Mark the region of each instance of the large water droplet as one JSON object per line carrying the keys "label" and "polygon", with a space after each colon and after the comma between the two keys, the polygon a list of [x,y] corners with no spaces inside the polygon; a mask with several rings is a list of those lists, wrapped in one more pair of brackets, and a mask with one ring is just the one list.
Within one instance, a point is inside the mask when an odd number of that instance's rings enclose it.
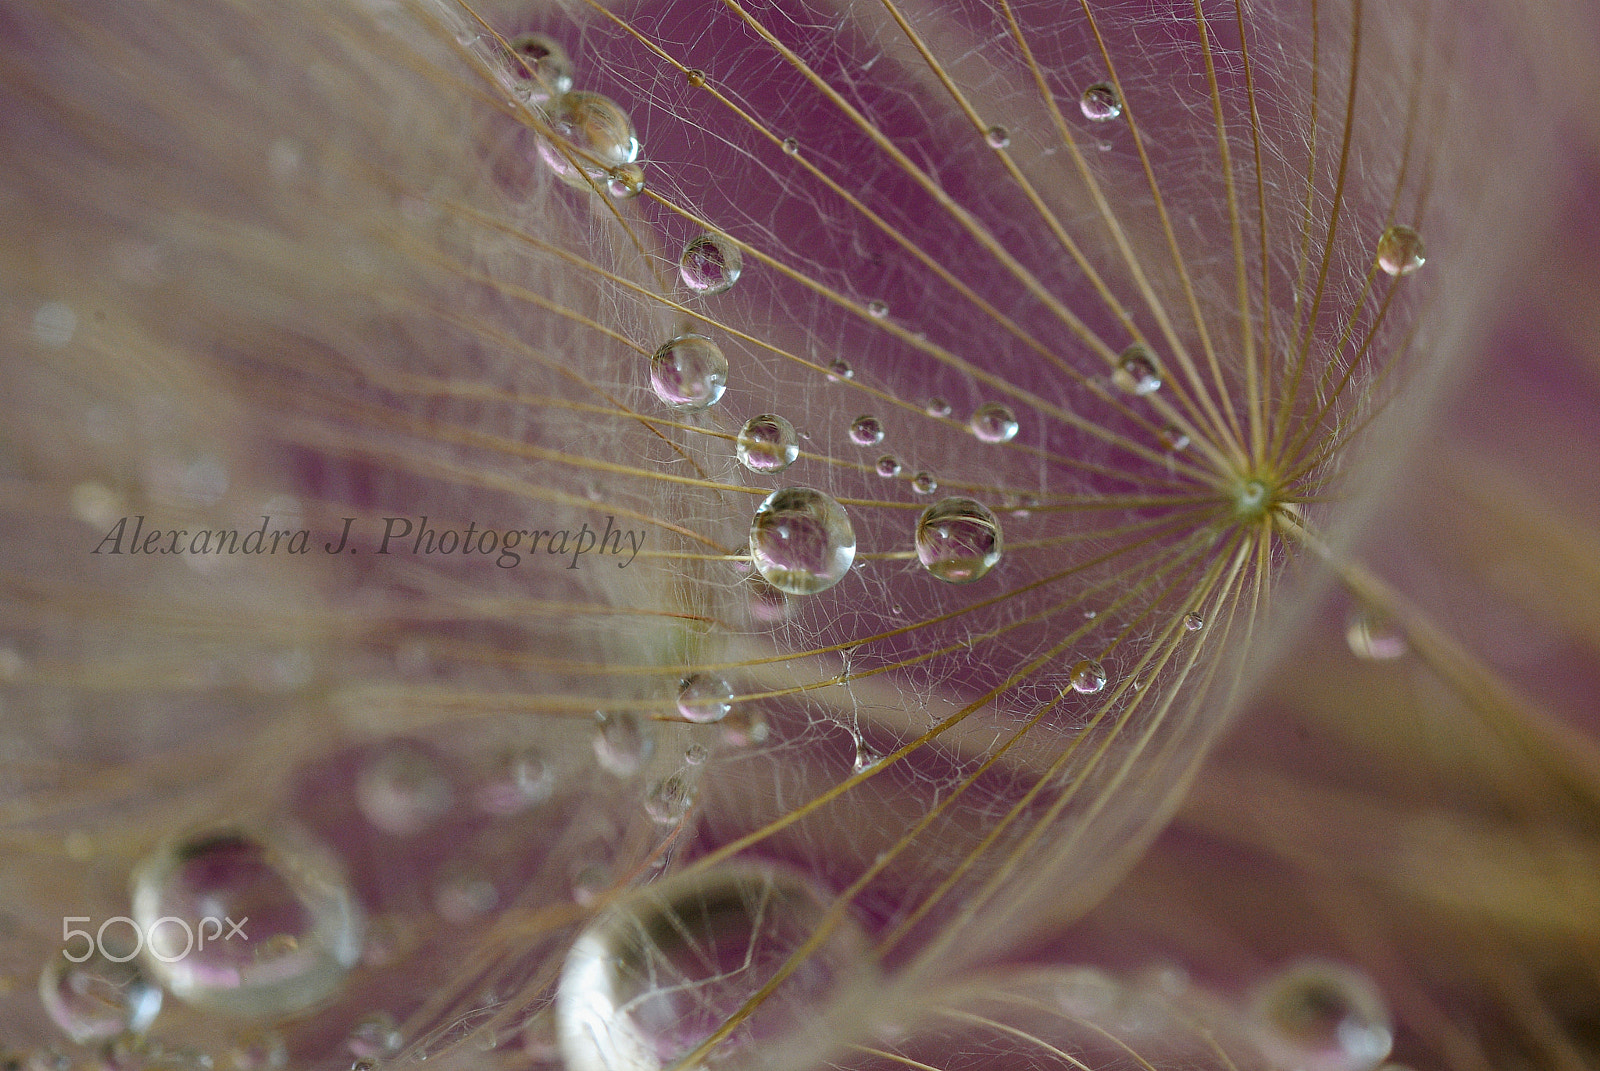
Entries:
{"label": "large water droplet", "polygon": [[146,935],[146,967],[174,996],[198,1006],[250,1018],[279,1018],[307,1008],[334,994],[361,953],[363,918],[336,857],[306,835],[283,825],[268,832],[229,827],[185,836],[162,845],[136,867],[131,878],[132,916]]}
{"label": "large water droplet", "polygon": [[724,235],[704,233],[687,243],[680,258],[679,265],[680,277],[687,288],[698,295],[713,295],[726,291],[736,283],[742,272],[742,252],[738,246]]}
{"label": "large water droplet", "polygon": [[508,42],[511,54],[507,62],[514,93],[519,99],[532,104],[542,105],[569,92],[573,86],[574,70],[571,60],[560,43],[543,34],[531,32],[517,35]]}
{"label": "large water droplet", "polygon": [[713,405],[721,398],[726,387],[729,365],[719,346],[704,335],[690,333],[677,336],[662,345],[651,358],[650,373],[652,387],[661,401],[676,409],[701,410]]}
{"label": "large water droplet", "polygon": [[1087,659],[1078,661],[1070,670],[1070,684],[1075,691],[1085,694],[1094,694],[1100,692],[1107,684],[1108,676],[1104,667],[1098,660]]}
{"label": "large water droplet", "polygon": [[[47,1015],[75,1042],[105,1041],[127,1033],[144,1033],[161,1009],[163,993],[135,960],[135,935],[125,918],[115,925],[105,924],[91,941],[74,935],[67,948],[50,955],[41,974],[38,991]],[[65,957],[68,952],[77,958],[87,952],[87,958],[75,963]]]}
{"label": "large water droplet", "polygon": [[772,492],[757,508],[749,534],[749,546],[756,568],[770,584],[789,594],[813,594],[830,588],[847,574],[855,558],[855,533],[845,509],[830,496],[811,488],[795,487]]}
{"label": "large water droplet", "polygon": [[1392,1030],[1385,1003],[1374,985],[1361,973],[1337,963],[1316,959],[1296,962],[1262,985],[1251,1002],[1251,1018],[1256,1039],[1264,1054],[1277,1064],[1307,1071],[1371,1071],[1388,1056],[1392,1043]]}
{"label": "large water droplet", "polygon": [[1087,119],[1098,122],[1104,122],[1116,119],[1122,114],[1122,104],[1114,86],[1106,82],[1100,82],[1090,86],[1083,91],[1080,98],[1080,110]]}
{"label": "large water droplet", "polygon": [[677,698],[677,706],[681,715],[689,721],[697,723],[710,723],[720,721],[729,712],[734,691],[727,681],[711,673],[694,672],[681,681]]}
{"label": "large water droplet", "polygon": [[436,759],[421,746],[407,741],[396,741],[377,750],[362,763],[355,787],[356,801],[365,818],[377,828],[395,835],[412,835],[429,827],[450,808],[453,798],[452,787]]}
{"label": "large water droplet", "polygon": [[[777,970],[822,927],[832,898],[789,870],[768,864],[736,862],[639,888],[595,921],[574,943],[559,979],[556,1003],[559,1042],[567,1071],[657,1071],[684,1058],[775,977]],[[797,970],[773,988],[754,1013],[740,1024],[716,1050],[737,1064],[813,1025],[828,1005],[870,977],[863,931],[846,915]]]}
{"label": "large water droplet", "polygon": [[750,471],[765,474],[781,472],[790,466],[798,457],[798,439],[792,424],[782,416],[774,414],[764,414],[752,418],[746,422],[736,438],[736,457]]}
{"label": "large water droplet", "polygon": [[639,154],[640,146],[627,113],[614,101],[598,93],[579,91],[566,93],[553,101],[547,116],[552,133],[560,144],[547,138],[540,139],[539,152],[546,164],[557,177],[570,186],[586,189],[593,183],[603,187],[608,181],[610,171],[621,165],[633,163]]}
{"label": "large water droplet", "polygon": [[1402,225],[1392,225],[1385,229],[1380,238],[1377,249],[1377,260],[1381,269],[1392,276],[1408,275],[1423,266],[1426,261],[1426,250],[1421,236],[1413,228]]}
{"label": "large water droplet", "polygon": [[1161,387],[1162,381],[1158,364],[1153,354],[1144,345],[1135,343],[1122,352],[1113,375],[1113,382],[1122,391],[1139,396],[1152,394]]}
{"label": "large water droplet", "polygon": [[915,543],[919,560],[932,576],[950,583],[969,583],[984,577],[1001,558],[1003,545],[1000,523],[994,513],[981,503],[968,498],[950,496],[925,510],[916,526]]}
{"label": "large water droplet", "polygon": [[997,402],[991,402],[978,406],[969,421],[969,427],[974,436],[985,443],[1003,443],[1014,439],[1019,429],[1019,424],[1012,410],[1005,405]]}
{"label": "large water droplet", "polygon": [[850,426],[849,433],[852,442],[861,446],[872,446],[881,443],[884,437],[884,430],[881,420],[874,415],[866,414],[857,417]]}

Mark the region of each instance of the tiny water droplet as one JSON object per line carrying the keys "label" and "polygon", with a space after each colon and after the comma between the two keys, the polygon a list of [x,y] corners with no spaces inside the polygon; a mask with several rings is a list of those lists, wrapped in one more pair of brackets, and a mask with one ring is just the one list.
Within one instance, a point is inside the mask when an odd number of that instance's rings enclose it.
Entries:
{"label": "tiny water droplet", "polygon": [[987,143],[991,148],[998,150],[1007,148],[1011,140],[1010,132],[1005,126],[996,124],[987,128],[984,135]]}
{"label": "tiny water droplet", "polygon": [[895,455],[885,454],[878,458],[875,465],[875,470],[880,477],[889,478],[897,477],[902,472],[902,464]]}
{"label": "tiny water droplet", "polygon": [[940,397],[935,397],[926,402],[925,411],[929,416],[937,418],[947,418],[951,415],[952,407],[948,401]]}
{"label": "tiny water droplet", "polygon": [[1086,659],[1078,661],[1070,671],[1070,686],[1077,692],[1085,694],[1094,694],[1099,692],[1107,685],[1108,678],[1106,670],[1098,660]]}
{"label": "tiny water droplet", "polygon": [[707,232],[696,237],[686,244],[679,261],[680,278],[688,289],[698,295],[707,296],[721,293],[731,288],[742,275],[742,252],[738,245],[724,235]]}
{"label": "tiny water droplet", "polygon": [[682,773],[675,773],[652,784],[646,791],[644,799],[644,808],[649,817],[658,824],[673,825],[681,821],[692,806],[694,795],[694,786]]}
{"label": "tiny water droplet", "polygon": [[1426,250],[1421,236],[1413,228],[1402,225],[1392,225],[1385,229],[1380,238],[1377,249],[1377,261],[1382,270],[1392,276],[1402,276],[1412,274],[1426,263]]}
{"label": "tiny water droplet", "polygon": [[346,1047],[355,1057],[381,1058],[396,1055],[403,1047],[404,1039],[392,1015],[385,1011],[377,1011],[364,1016],[354,1024],[346,1038]]}
{"label": "tiny water droplet", "polygon": [[579,91],[563,94],[552,102],[547,118],[554,139],[540,138],[539,154],[553,174],[566,184],[581,189],[589,189],[591,183],[607,184],[611,169],[636,161],[640,147],[629,116],[616,102],[598,93]]}
{"label": "tiny water droplet", "polygon": [[508,43],[511,54],[506,61],[514,92],[519,99],[531,104],[542,105],[571,91],[574,80],[574,70],[571,60],[561,44],[544,34],[529,32],[514,36]]}
{"label": "tiny water droplet", "polygon": [[642,193],[646,185],[646,177],[643,165],[637,162],[630,162],[612,168],[608,176],[607,188],[611,196],[620,199],[630,199]]}
{"label": "tiny water droplet", "polygon": [[1153,354],[1142,344],[1135,343],[1127,348],[1119,357],[1112,381],[1122,391],[1139,396],[1150,395],[1160,388],[1162,383],[1158,364]]}
{"label": "tiny water droplet", "polygon": [[752,418],[745,423],[736,438],[736,457],[750,471],[762,474],[770,474],[785,471],[797,458],[799,453],[797,435],[791,423],[784,417],[774,414],[764,414]]}
{"label": "tiny water droplet", "polygon": [[948,583],[970,583],[984,577],[1002,557],[1003,543],[1000,524],[994,513],[982,504],[970,498],[951,497],[943,499],[923,512],[916,527],[915,542],[918,558],[931,575]]}
{"label": "tiny water droplet", "polygon": [[860,446],[873,446],[881,443],[884,437],[884,431],[882,423],[878,417],[867,413],[856,418],[850,426],[849,433],[852,442]]}
{"label": "tiny water droplet", "polygon": [[603,769],[619,777],[628,777],[637,772],[654,752],[654,737],[636,714],[628,711],[616,712],[597,712],[598,729],[594,739],[594,748],[597,760]]}
{"label": "tiny water droplet", "polygon": [[841,358],[836,358],[829,363],[828,370],[829,381],[838,382],[853,379],[854,371],[849,362]]}
{"label": "tiny water droplet", "polygon": [[699,69],[691,68],[685,71],[685,77],[687,85],[691,88],[703,88],[706,83],[706,73]]}
{"label": "tiny water droplet", "polygon": [[1190,612],[1185,614],[1183,621],[1184,628],[1188,631],[1192,632],[1201,631],[1204,627],[1204,621],[1201,616],[1194,612]]}
{"label": "tiny water droplet", "polygon": [[1168,423],[1160,429],[1157,435],[1157,443],[1163,450],[1174,453],[1183,451],[1187,448],[1190,442],[1189,436],[1176,426]]}
{"label": "tiny water droplet", "polygon": [[889,311],[889,306],[884,300],[875,299],[868,302],[866,308],[869,315],[875,319],[881,320],[887,318]]}
{"label": "tiny water droplet", "polygon": [[[161,1010],[163,991],[148,977],[134,959],[133,933],[124,921],[121,927],[106,926],[81,964],[66,959],[67,948],[53,953],[47,960],[39,980],[38,993],[49,1018],[78,1044],[108,1040],[128,1033],[143,1034]],[[69,948],[78,956],[77,937]]]}
{"label": "tiny water droplet", "polygon": [[684,756],[685,763],[691,766],[703,765],[709,759],[709,749],[703,745],[696,743],[688,746],[685,751]]}
{"label": "tiny water droplet", "polygon": [[705,409],[717,402],[725,391],[729,367],[726,358],[716,343],[702,335],[690,333],[674,337],[659,347],[651,358],[650,376],[652,388],[660,400],[672,408],[693,411]]}
{"label": "tiny water droplet", "polygon": [[858,745],[852,766],[852,773],[858,775],[874,768],[884,761],[885,756],[862,743],[858,743]]}
{"label": "tiny water droplet", "polygon": [[1410,650],[1405,634],[1383,615],[1370,609],[1358,609],[1349,616],[1346,631],[1346,639],[1350,650],[1356,657],[1365,661],[1392,661],[1405,655]]}
{"label": "tiny water droplet", "polygon": [[975,410],[969,421],[969,428],[974,436],[983,442],[994,444],[1008,442],[1015,438],[1019,429],[1019,424],[1012,410],[1005,405],[997,402],[989,402],[981,405]]}
{"label": "tiny water droplet", "polygon": [[800,146],[798,140],[793,136],[783,139],[782,146],[782,151],[787,155],[793,156],[798,154]]}
{"label": "tiny water droplet", "polygon": [[833,498],[817,490],[794,486],[771,493],[757,508],[749,533],[749,545],[756,568],[767,581],[788,594],[814,594],[836,585],[850,569],[855,557],[855,535],[847,513]]}
{"label": "tiny water droplet", "polygon": [[920,471],[913,475],[911,482],[912,488],[915,493],[923,495],[930,495],[938,491],[938,482],[932,473],[925,471]]}
{"label": "tiny water droplet", "polygon": [[1122,114],[1122,104],[1114,86],[1106,82],[1099,82],[1090,86],[1083,91],[1080,98],[1080,110],[1087,119],[1098,122],[1104,122],[1116,119]]}
{"label": "tiny water droplet", "polygon": [[680,682],[677,698],[677,709],[684,718],[694,723],[710,723],[719,721],[726,716],[731,708],[734,691],[727,681],[713,674],[695,671]]}
{"label": "tiny water droplet", "polygon": [[1373,983],[1358,971],[1330,961],[1312,959],[1295,962],[1261,985],[1251,1001],[1250,1016],[1256,1040],[1265,1055],[1277,1065],[1313,1071],[1371,1071],[1389,1055],[1394,1037],[1386,1005]]}

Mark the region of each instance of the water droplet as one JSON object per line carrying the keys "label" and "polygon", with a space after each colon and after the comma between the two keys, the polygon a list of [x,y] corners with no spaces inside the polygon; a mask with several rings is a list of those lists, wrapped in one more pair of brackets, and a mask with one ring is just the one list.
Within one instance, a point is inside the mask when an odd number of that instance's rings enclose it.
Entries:
{"label": "water droplet", "polygon": [[229,1051],[229,1060],[236,1071],[277,1071],[287,1065],[288,1054],[285,1039],[279,1032],[267,1030],[247,1032],[236,1039]]}
{"label": "water droplet", "polygon": [[346,1047],[355,1057],[380,1058],[393,1056],[403,1048],[404,1039],[392,1015],[385,1011],[377,1011],[362,1017],[352,1028],[346,1039]]}
{"label": "water droplet", "polygon": [[378,1066],[378,1062],[372,1058],[364,1057],[353,1061],[350,1066],[350,1071],[377,1071]]}
{"label": "water droplet", "polygon": [[895,455],[885,454],[878,458],[875,465],[875,470],[880,477],[889,478],[897,477],[902,472],[902,464]]}
{"label": "water droplet", "polygon": [[608,175],[607,189],[611,196],[620,199],[630,199],[642,193],[646,185],[646,177],[643,165],[637,162],[630,162],[611,169]]}
{"label": "water droplet", "polygon": [[488,914],[498,905],[500,896],[496,886],[474,865],[456,864],[448,867],[441,873],[435,886],[433,896],[435,908],[444,919],[457,924],[467,924]]}
{"label": "water droplet", "polygon": [[863,743],[858,741],[856,752],[852,765],[852,773],[858,775],[870,770],[884,762],[885,756],[876,751]]}
{"label": "water droplet", "polygon": [[70,343],[76,331],[78,322],[77,314],[71,306],[61,301],[50,301],[42,304],[35,310],[31,325],[31,334],[35,341],[48,348],[61,349]]}
{"label": "water droplet", "polygon": [[800,146],[797,138],[791,136],[782,140],[782,151],[787,155],[793,156],[798,154]]}
{"label": "water droplet", "polygon": [[851,365],[845,360],[841,358],[836,358],[829,363],[828,370],[829,381],[836,382],[853,379],[854,371]]}
{"label": "water droplet", "polygon": [[74,937],[69,948],[75,956],[89,950],[88,958],[79,964],[66,959],[67,948],[50,955],[41,974],[38,988],[40,999],[51,1020],[77,1043],[108,1040],[126,1033],[144,1033],[162,1007],[162,989],[149,979],[135,960],[134,933],[124,920],[119,926],[105,926],[92,945],[81,951],[77,946],[81,938]]}
{"label": "water droplet", "polygon": [[1408,275],[1422,267],[1426,261],[1426,250],[1421,236],[1411,226],[1393,225],[1385,229],[1380,238],[1377,249],[1377,261],[1382,270],[1393,276]]}
{"label": "water droplet", "polygon": [[799,453],[797,435],[791,423],[783,417],[775,414],[764,414],[752,418],[746,422],[736,438],[736,457],[750,471],[763,474],[777,473],[787,469],[797,458]]}
{"label": "water droplet", "polygon": [[637,772],[654,752],[654,738],[633,712],[597,712],[598,730],[594,739],[594,747],[597,759],[602,768],[619,777],[628,777]]}
{"label": "water droplet", "polygon": [[1007,148],[1011,142],[1010,132],[1005,126],[996,124],[987,128],[984,135],[987,143],[991,148],[999,150]]}
{"label": "water droplet", "polygon": [[[317,1004],[336,992],[361,954],[363,919],[338,860],[327,849],[291,827],[279,826],[269,832],[230,827],[185,836],[162,845],[136,867],[131,878],[132,916],[146,936],[146,962],[154,977],[177,998],[202,1007],[251,1018],[280,1018]],[[203,947],[186,948],[189,937],[203,931],[209,936]],[[189,922],[194,930],[159,921],[168,916]]]}
{"label": "water droplet", "polygon": [[882,300],[875,299],[868,302],[866,308],[869,315],[875,319],[881,320],[887,318],[889,311],[889,307],[887,303]]}
{"label": "water droplet", "polygon": [[574,68],[566,51],[557,41],[541,33],[530,32],[517,35],[508,42],[511,55],[507,61],[514,92],[518,98],[531,104],[542,105],[571,91],[574,80]]}
{"label": "water droplet", "polygon": [[978,406],[969,421],[969,428],[974,436],[984,443],[1002,443],[1011,441],[1018,434],[1019,424],[1012,410],[1003,404],[995,402],[991,402]]}
{"label": "water droplet", "polygon": [[[821,929],[834,898],[788,870],[770,864],[737,862],[638,888],[595,921],[574,943],[561,972],[556,1000],[559,1045],[568,1071],[657,1071],[680,1060],[714,1032],[753,995],[771,981],[779,967]],[[804,966],[777,985],[749,1018],[743,1021],[717,1049],[736,1064],[747,1063],[794,1032],[815,1023],[829,1002],[848,991],[870,971],[863,931],[846,915],[806,959]]]}
{"label": "water droplet", "polygon": [[1304,960],[1290,965],[1264,984],[1251,1001],[1251,1019],[1258,1044],[1268,1058],[1279,1065],[1310,1071],[1369,1071],[1388,1057],[1392,1044],[1392,1029],[1385,1004],[1373,983],[1361,973],[1339,964],[1321,960]]}
{"label": "water droplet", "polygon": [[881,443],[884,437],[884,430],[881,420],[875,416],[868,414],[857,417],[850,426],[849,433],[852,442],[860,446],[872,446]]}
{"label": "water droplet", "polygon": [[691,88],[703,88],[706,83],[706,75],[704,71],[700,69],[690,68],[685,71],[685,78],[687,85]]}
{"label": "water droplet", "polygon": [[698,236],[686,244],[679,261],[679,274],[685,286],[697,295],[714,295],[726,291],[737,282],[742,272],[742,250],[727,236],[707,232]]}
{"label": "water droplet", "polygon": [[504,816],[520,813],[548,800],[554,792],[555,773],[542,751],[531,746],[516,749],[503,755],[496,771],[478,790],[476,797],[479,808],[489,814]]}
{"label": "water droplet", "polygon": [[709,750],[704,745],[696,743],[688,746],[685,751],[684,758],[685,763],[691,766],[703,765],[709,759]]}
{"label": "water droplet", "polygon": [[630,119],[617,103],[598,93],[579,91],[564,94],[552,102],[547,119],[556,141],[546,138],[540,140],[539,151],[544,162],[561,181],[576,188],[588,189],[592,183],[607,184],[611,169],[635,161],[641,149]]}
{"label": "water droplet", "polygon": [[1198,613],[1190,612],[1185,614],[1183,621],[1184,628],[1188,631],[1192,632],[1201,631],[1204,627],[1204,620]]}
{"label": "water droplet", "polygon": [[652,387],[660,400],[673,408],[692,411],[704,409],[716,403],[725,391],[729,366],[720,348],[706,336],[691,333],[677,336],[662,345],[651,358],[650,373]]}
{"label": "water droplet", "polygon": [[1185,450],[1190,442],[1189,436],[1176,426],[1168,423],[1160,429],[1157,436],[1158,445],[1165,451],[1176,453]]}
{"label": "water droplet", "polygon": [[398,741],[383,746],[364,760],[357,777],[354,795],[363,816],[375,827],[388,833],[403,836],[413,835],[427,828],[448,811],[453,801],[453,789],[436,759],[420,745],[407,741]]}
{"label": "water droplet", "polygon": [[1003,545],[1000,523],[994,513],[981,503],[968,498],[952,497],[943,499],[923,512],[916,527],[915,542],[918,558],[929,573],[941,580],[951,583],[969,583],[984,577],[1001,558]]}
{"label": "water droplet", "polygon": [[937,418],[947,418],[951,415],[952,407],[948,401],[940,397],[930,398],[925,407],[925,411],[929,416]]}
{"label": "water droplet", "polygon": [[914,492],[923,495],[930,495],[938,491],[938,482],[931,472],[919,471],[912,476],[911,485]]}
{"label": "water droplet", "polygon": [[749,534],[750,551],[758,572],[775,587],[790,594],[812,594],[831,588],[847,574],[855,558],[855,534],[846,511],[832,497],[811,488],[793,487],[773,492],[757,507]]}
{"label": "water droplet", "polygon": [[646,791],[644,799],[644,809],[652,820],[661,825],[674,825],[682,821],[692,805],[694,796],[694,787],[690,780],[681,773],[675,773],[652,784]]}
{"label": "water droplet", "polygon": [[1385,616],[1370,609],[1359,609],[1349,616],[1346,631],[1346,639],[1350,650],[1356,657],[1366,661],[1389,661],[1400,658],[1408,652],[1409,646],[1404,633],[1395,626]]}
{"label": "water droplet", "polygon": [[1094,694],[1101,691],[1107,683],[1108,677],[1104,667],[1098,660],[1087,659],[1078,661],[1070,671],[1070,686],[1077,692],[1085,694]]}
{"label": "water droplet", "polygon": [[1136,343],[1130,346],[1120,355],[1113,376],[1113,382],[1122,391],[1139,396],[1148,395],[1158,390],[1162,383],[1158,364],[1154,356],[1145,346]]}
{"label": "water droplet", "polygon": [[697,723],[710,723],[719,721],[726,716],[730,709],[734,691],[727,681],[710,673],[694,672],[681,681],[677,698],[677,706],[681,715],[689,721]]}
{"label": "water droplet", "polygon": [[1103,122],[1117,119],[1122,113],[1122,104],[1114,86],[1104,81],[1092,85],[1085,89],[1080,98],[1080,110],[1087,119],[1098,122]]}

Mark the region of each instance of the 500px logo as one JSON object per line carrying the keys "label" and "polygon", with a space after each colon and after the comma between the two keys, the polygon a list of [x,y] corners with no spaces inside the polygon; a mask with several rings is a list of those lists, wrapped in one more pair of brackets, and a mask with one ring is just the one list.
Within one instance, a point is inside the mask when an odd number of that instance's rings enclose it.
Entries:
{"label": "500px logo", "polygon": [[[145,931],[133,919],[123,916],[114,916],[103,921],[92,936],[88,930],[70,928],[72,923],[91,921],[90,917],[63,917],[63,940],[69,947],[63,947],[64,958],[75,963],[82,963],[98,952],[100,956],[112,962],[125,962],[134,958],[148,945],[151,956],[162,962],[176,962],[196,950],[203,950],[207,941],[230,940],[236,936],[244,940],[249,940],[243,929],[248,916],[236,922],[228,917],[207,916],[200,919],[197,927],[191,927],[188,921],[174,916],[165,916],[154,920]],[[133,934],[133,949],[120,955],[107,948],[105,939],[106,929],[116,923],[124,923]],[[180,928],[185,938],[181,951],[174,951],[175,944],[169,936],[157,941],[157,934],[163,926]],[[74,955],[69,943],[80,935],[86,942],[81,955]],[[119,950],[127,949],[121,940],[114,943]]]}

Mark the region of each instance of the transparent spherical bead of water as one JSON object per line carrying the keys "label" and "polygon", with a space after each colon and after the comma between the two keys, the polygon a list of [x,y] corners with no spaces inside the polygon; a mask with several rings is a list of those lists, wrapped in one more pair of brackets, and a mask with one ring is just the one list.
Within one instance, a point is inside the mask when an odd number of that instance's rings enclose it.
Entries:
{"label": "transparent spherical bead of water", "polygon": [[1249,1013],[1252,1032],[1265,1057],[1281,1066],[1313,1071],[1372,1071],[1388,1057],[1393,1041],[1392,1026],[1384,999],[1365,974],[1338,963],[1317,959],[1294,962],[1260,986],[1251,999]]}
{"label": "transparent spherical bead of water", "polygon": [[618,777],[629,777],[638,772],[654,753],[654,737],[648,726],[632,711],[597,712],[597,730],[594,740],[595,757],[602,768]]}
{"label": "transparent spherical bead of water", "polygon": [[1069,676],[1071,687],[1076,691],[1083,694],[1094,694],[1103,690],[1108,681],[1108,675],[1103,665],[1098,660],[1084,659],[1073,665]]}
{"label": "transparent spherical bead of water", "polygon": [[568,93],[573,87],[574,70],[571,60],[562,45],[549,36],[534,31],[517,35],[508,41],[510,54],[507,58],[507,66],[514,94],[520,99],[531,104],[543,105]]}
{"label": "transparent spherical bead of water", "polygon": [[852,442],[859,446],[873,446],[881,443],[884,437],[884,429],[881,420],[874,415],[864,414],[856,418],[850,426],[849,435]]}
{"label": "transparent spherical bead of water", "polygon": [[952,407],[948,401],[940,397],[935,397],[928,400],[924,408],[929,416],[937,418],[946,418],[951,415]]}
{"label": "transparent spherical bead of water", "polygon": [[969,428],[975,437],[985,443],[1002,443],[1011,441],[1018,434],[1019,424],[1014,412],[1006,405],[996,402],[990,402],[979,406],[973,413],[969,421]]}
{"label": "transparent spherical bead of water", "polygon": [[630,162],[613,167],[608,175],[607,189],[611,196],[618,199],[631,199],[642,193],[646,185],[646,177],[643,165],[637,162]]}
{"label": "transparent spherical bead of water", "polygon": [[886,318],[889,313],[889,306],[884,300],[875,299],[868,302],[866,306],[867,312],[872,318],[881,320]]}
{"label": "transparent spherical bead of water", "polygon": [[835,358],[829,364],[827,373],[830,381],[839,382],[853,379],[854,371],[850,363],[842,358]]}
{"label": "transparent spherical bead of water", "polygon": [[1204,620],[1198,613],[1190,612],[1185,614],[1183,621],[1183,625],[1186,631],[1195,632],[1204,629]]}
{"label": "transparent spherical bead of water", "polygon": [[[777,974],[780,967],[821,928],[833,898],[788,868],[761,862],[734,862],[638,888],[603,914],[578,937],[563,964],[556,995],[557,1040],[567,1071],[660,1071],[689,1055]],[[739,1066],[812,1025],[874,978],[861,927],[849,915],[837,923],[799,969],[775,985],[759,1006],[718,1045],[717,1055]]]}
{"label": "transparent spherical bead of water", "polygon": [[704,672],[694,672],[685,677],[680,683],[677,698],[677,708],[681,716],[689,721],[697,723],[712,723],[722,720],[731,708],[734,691],[727,681],[713,674]]}
{"label": "transparent spherical bead of water", "polygon": [[750,471],[762,474],[777,473],[787,469],[799,456],[798,438],[795,429],[786,418],[775,414],[764,414],[752,418],[745,423],[736,437],[735,445],[736,455],[741,464]]}
{"label": "transparent spherical bead of water", "polygon": [[686,244],[679,261],[679,272],[681,280],[690,291],[698,295],[712,295],[724,292],[736,284],[742,273],[742,251],[732,240],[722,235],[708,232],[698,236]]}
{"label": "transparent spherical bead of water", "polygon": [[757,508],[749,533],[749,547],[756,569],[771,585],[788,594],[814,594],[832,587],[845,576],[854,561],[856,542],[853,528],[845,509],[829,495],[811,488],[795,487],[772,492]]}
{"label": "transparent spherical bead of water", "polygon": [[1162,384],[1159,365],[1154,356],[1145,346],[1137,343],[1128,347],[1119,357],[1113,376],[1113,382],[1121,391],[1138,396],[1145,396],[1158,391]]}
{"label": "transparent spherical bead of water", "polygon": [[307,834],[284,824],[267,829],[225,827],[187,835],[163,844],[136,866],[131,877],[132,917],[146,936],[145,967],[173,996],[200,1007],[245,1018],[276,1019],[309,1008],[336,993],[361,954],[364,918],[337,857]]}
{"label": "transparent spherical bead of water", "polygon": [[936,478],[931,472],[919,471],[913,475],[911,482],[913,491],[920,495],[930,495],[936,493],[938,489],[938,482]]}
{"label": "transparent spherical bead of water", "polygon": [[646,789],[643,802],[645,812],[655,823],[663,825],[673,825],[682,821],[693,805],[695,792],[694,782],[683,773],[675,773],[655,782]]}
{"label": "transparent spherical bead of water", "polygon": [[127,1034],[141,1034],[149,1027],[162,1007],[163,993],[137,961],[134,933],[124,920],[112,925],[108,922],[99,927],[100,932],[81,930],[68,941],[66,947],[51,954],[41,974],[38,989],[40,1000],[51,1020],[75,1042],[80,1044],[108,1040]]}
{"label": "transparent spherical bead of water", "polygon": [[1163,450],[1174,453],[1183,451],[1189,446],[1190,440],[1188,435],[1175,425],[1168,424],[1163,426],[1158,432],[1157,441]]}
{"label": "transparent spherical bead of water", "polygon": [[1104,122],[1116,119],[1122,114],[1123,107],[1119,96],[1114,86],[1107,82],[1100,82],[1087,87],[1080,96],[1080,109],[1085,118],[1097,122]]}
{"label": "transparent spherical bead of water", "polygon": [[923,512],[916,527],[915,544],[919,561],[931,575],[946,582],[959,584],[973,582],[987,575],[1002,556],[1003,542],[1000,524],[995,514],[984,505],[970,498],[950,497],[936,503]]}
{"label": "transparent spherical bead of water", "polygon": [[702,335],[689,333],[673,337],[656,350],[650,361],[650,377],[652,388],[662,402],[675,409],[694,411],[705,409],[716,403],[725,391],[729,368],[727,360],[717,343]]}
{"label": "transparent spherical bead of water", "polygon": [[1413,228],[1402,225],[1391,225],[1385,229],[1380,237],[1377,248],[1377,261],[1382,270],[1392,276],[1404,276],[1416,271],[1426,263],[1426,250],[1421,236]]}
{"label": "transparent spherical bead of water", "polygon": [[897,477],[901,472],[903,467],[898,458],[893,455],[886,454],[879,457],[875,464],[875,470],[880,477],[889,478]]}
{"label": "transparent spherical bead of water", "polygon": [[540,138],[539,152],[546,165],[563,182],[576,188],[605,187],[614,168],[635,162],[641,149],[628,114],[615,102],[601,94],[578,91],[564,94],[550,103],[546,117],[552,137]]}
{"label": "transparent spherical bead of water", "polygon": [[988,127],[985,131],[985,141],[992,149],[1006,149],[1010,144],[1011,138],[1009,130],[1002,125],[995,124]]}

